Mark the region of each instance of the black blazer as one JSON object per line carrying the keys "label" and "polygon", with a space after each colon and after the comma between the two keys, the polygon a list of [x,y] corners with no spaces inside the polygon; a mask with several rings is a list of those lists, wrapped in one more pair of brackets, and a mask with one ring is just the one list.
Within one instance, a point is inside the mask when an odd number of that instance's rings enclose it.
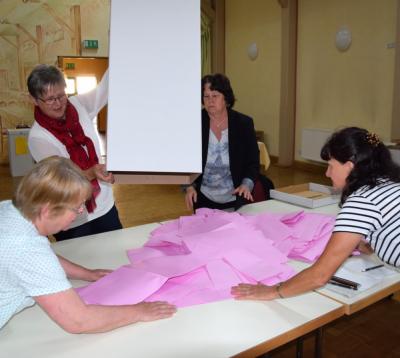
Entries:
{"label": "black blazer", "polygon": [[[251,179],[255,183],[258,177],[260,168],[259,165],[259,151],[252,118],[228,108],[228,131],[229,151],[230,169],[234,186],[236,189],[241,183],[244,177]],[[210,125],[210,119],[206,110],[202,109],[202,171],[203,173],[207,160]],[[200,188],[202,181],[202,174],[195,181],[196,187]]]}

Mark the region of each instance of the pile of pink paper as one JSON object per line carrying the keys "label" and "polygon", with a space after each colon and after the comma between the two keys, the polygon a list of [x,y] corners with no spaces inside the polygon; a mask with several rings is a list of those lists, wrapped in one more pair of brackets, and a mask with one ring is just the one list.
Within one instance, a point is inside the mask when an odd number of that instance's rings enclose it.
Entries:
{"label": "pile of pink paper", "polygon": [[272,285],[290,278],[295,272],[287,263],[289,258],[313,261],[319,257],[329,239],[335,219],[331,216],[301,212],[283,215],[266,213],[258,215],[245,215],[201,208],[195,215],[180,218],[165,224],[154,230],[145,246],[127,251],[130,264],[123,266],[98,281],[77,290],[84,301],[90,304],[119,305],[158,300],[167,301],[181,307],[231,298],[230,288],[239,283],[261,283]]}

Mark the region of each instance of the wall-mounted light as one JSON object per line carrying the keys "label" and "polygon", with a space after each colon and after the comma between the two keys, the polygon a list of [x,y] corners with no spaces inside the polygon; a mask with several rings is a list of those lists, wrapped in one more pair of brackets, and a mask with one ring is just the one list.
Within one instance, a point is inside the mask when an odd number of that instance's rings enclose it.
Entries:
{"label": "wall-mounted light", "polygon": [[247,51],[248,56],[253,62],[258,56],[258,48],[256,43],[251,43],[248,48]]}
{"label": "wall-mounted light", "polygon": [[336,44],[336,48],[340,51],[345,51],[350,47],[352,40],[351,32],[346,26],[342,26],[336,33],[335,44]]}

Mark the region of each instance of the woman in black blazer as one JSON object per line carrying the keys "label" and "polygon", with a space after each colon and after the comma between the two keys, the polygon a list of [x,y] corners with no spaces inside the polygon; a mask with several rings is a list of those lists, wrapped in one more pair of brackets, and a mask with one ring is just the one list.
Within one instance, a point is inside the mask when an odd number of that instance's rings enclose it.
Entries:
{"label": "woman in black blazer", "polygon": [[221,74],[203,76],[202,83],[202,102],[203,106],[202,115],[202,164],[203,174],[199,176],[193,184],[186,189],[185,201],[188,209],[195,209],[203,207],[218,209],[225,209],[232,208],[236,210],[245,204],[253,201],[252,191],[259,172],[259,152],[252,118],[231,109],[236,101],[228,78]]}

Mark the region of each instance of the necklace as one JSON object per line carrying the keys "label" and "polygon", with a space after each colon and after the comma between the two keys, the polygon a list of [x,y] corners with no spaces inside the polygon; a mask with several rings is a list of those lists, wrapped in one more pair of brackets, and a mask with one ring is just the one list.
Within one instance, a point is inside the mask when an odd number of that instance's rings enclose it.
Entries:
{"label": "necklace", "polygon": [[213,121],[214,125],[218,128],[220,128],[220,126],[224,123],[226,118],[223,118],[223,119],[216,123],[216,121]]}

